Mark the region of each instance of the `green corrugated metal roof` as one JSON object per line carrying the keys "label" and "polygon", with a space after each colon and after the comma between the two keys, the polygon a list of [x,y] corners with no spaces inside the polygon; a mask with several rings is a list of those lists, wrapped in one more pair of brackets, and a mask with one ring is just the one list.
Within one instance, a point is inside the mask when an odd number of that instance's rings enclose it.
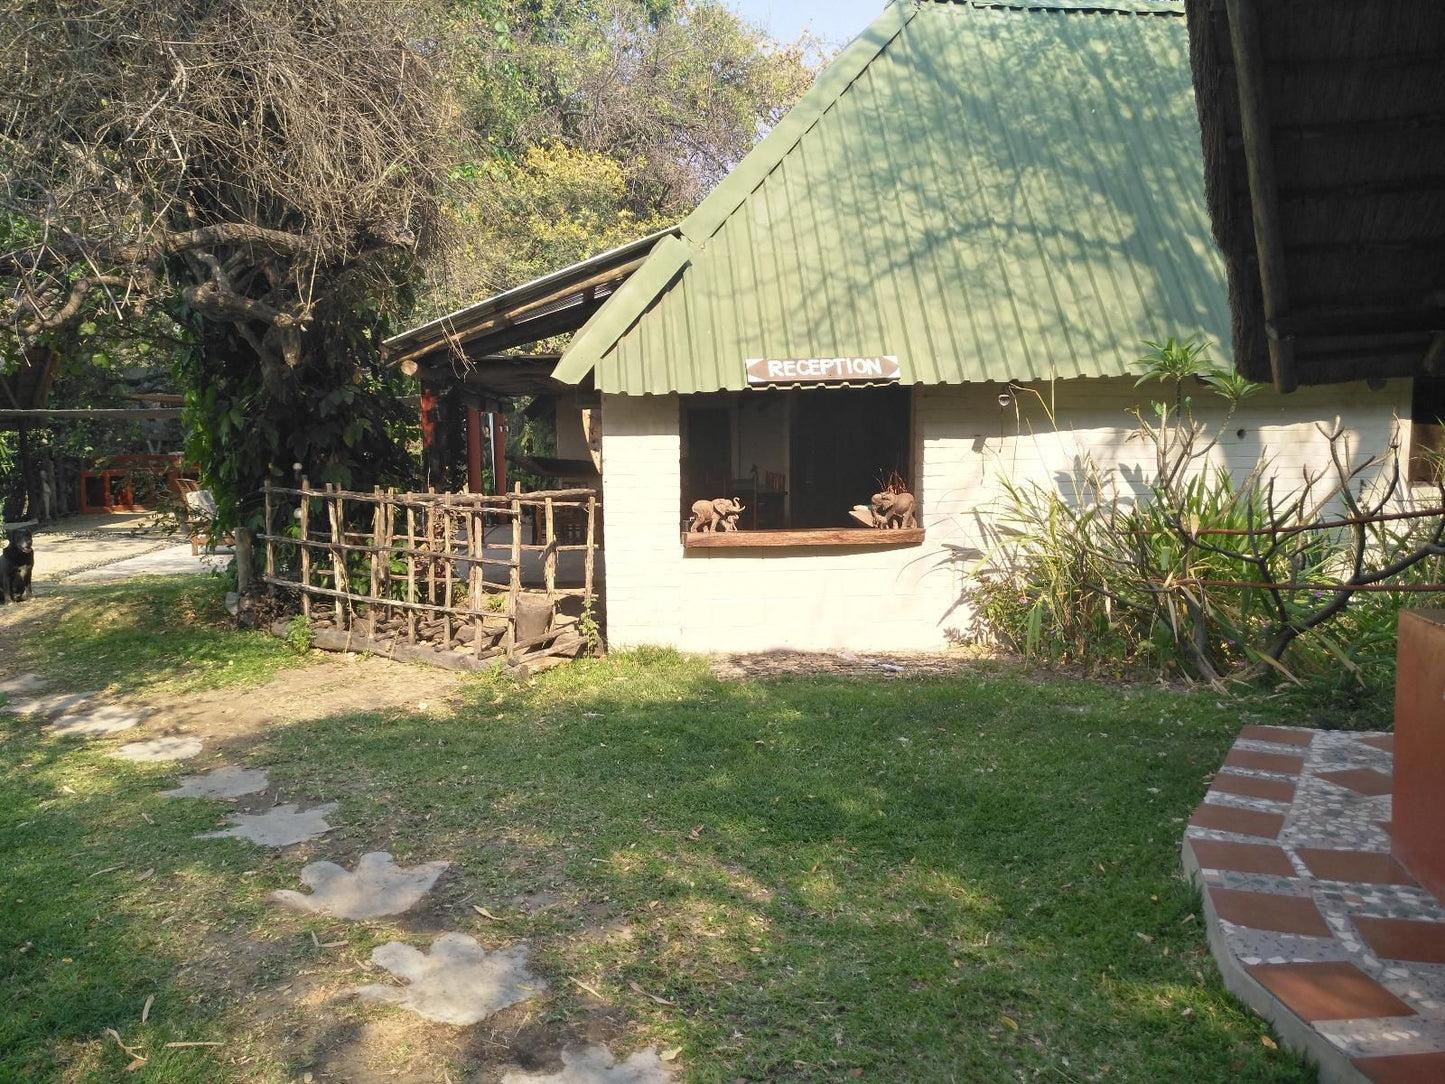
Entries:
{"label": "green corrugated metal roof", "polygon": [[1182,5],[1157,1],[1081,6],[1064,1],[1051,4],[895,3],[845,49],[792,111],[718,187],[573,339],[555,373],[573,383],[595,368],[597,386],[608,393],[640,394],[744,388],[746,359],[898,355],[905,382],[930,383],[1107,376],[1136,371],[1141,339],[1198,334],[1226,343],[1230,324],[1223,265],[1213,245],[1203,197],[1202,161]]}

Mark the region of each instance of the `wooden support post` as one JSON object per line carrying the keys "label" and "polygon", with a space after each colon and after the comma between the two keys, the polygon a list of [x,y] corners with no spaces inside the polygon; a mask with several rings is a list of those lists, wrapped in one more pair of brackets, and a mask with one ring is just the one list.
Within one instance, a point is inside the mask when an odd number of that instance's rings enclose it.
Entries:
{"label": "wooden support post", "polygon": [[468,491],[474,493],[484,493],[483,476],[482,425],[482,414],[476,407],[469,405],[465,408],[465,421],[468,474]]}
{"label": "wooden support post", "polygon": [[303,616],[309,621],[311,614],[311,553],[309,545],[304,544],[310,541],[309,527],[310,499],[309,479],[304,474],[300,482],[302,493],[300,507],[299,529],[300,547],[300,558]]}
{"label": "wooden support post", "polygon": [[498,495],[507,493],[507,472],[506,431],[503,415],[494,412],[490,415],[492,435],[493,485],[493,492]]}
{"label": "wooden support post", "polygon": [[[407,577],[407,602],[410,607],[416,603],[416,558],[413,552],[406,557]],[[415,508],[409,501],[405,509],[407,533],[407,546],[410,551],[416,551]],[[417,622],[415,609],[406,609],[408,628],[408,642],[415,645],[417,638]]]}
{"label": "wooden support post", "polygon": [[273,537],[275,533],[274,524],[274,506],[271,480],[267,479],[264,485],[264,519],[266,539],[265,568],[265,574],[269,577],[275,577],[276,573],[274,544]]}
{"label": "wooden support post", "polygon": [[[1265,94],[1264,58],[1259,25],[1259,0],[1226,0],[1240,111],[1241,125],[1266,328],[1289,314],[1289,300],[1282,234],[1278,216],[1278,193],[1272,137]],[[1271,333],[1267,338],[1274,388],[1283,394],[1295,390],[1298,384],[1294,363],[1294,338],[1291,334]]]}
{"label": "wooden support post", "polygon": [[544,502],[545,556],[544,581],[549,600],[556,600],[557,548],[553,498],[547,497]]}
{"label": "wooden support post", "polygon": [[349,590],[345,553],[343,547],[344,499],[341,495],[339,487],[332,483],[328,483],[326,500],[331,529],[333,575],[334,579],[333,588],[338,594],[335,599],[334,608],[338,629],[349,629],[347,606],[343,597]]}
{"label": "wooden support post", "polygon": [[238,525],[233,532],[234,555],[237,575],[237,593],[242,596],[248,593],[252,581],[253,567],[252,536],[248,528]]}

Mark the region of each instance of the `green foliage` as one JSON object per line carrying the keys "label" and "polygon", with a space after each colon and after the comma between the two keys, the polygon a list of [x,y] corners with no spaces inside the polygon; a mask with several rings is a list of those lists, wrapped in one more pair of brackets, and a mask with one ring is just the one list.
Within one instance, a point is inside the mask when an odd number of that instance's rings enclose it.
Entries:
{"label": "green foliage", "polygon": [[296,614],[287,625],[284,641],[297,655],[304,655],[312,648],[314,641],[314,633],[309,620],[304,614]]}
{"label": "green foliage", "polygon": [[814,76],[808,42],[785,47],[767,39],[722,4],[707,0],[459,0],[450,5],[442,34],[476,147],[453,171],[448,214],[455,240],[441,279],[430,286],[421,311],[435,315],[672,224],[684,216],[806,89]]}
{"label": "green foliage", "polygon": [[[1153,460],[1133,494],[1119,495],[1115,475],[1089,461],[1071,494],[1046,484],[1004,482],[998,541],[971,596],[979,621],[992,637],[1028,656],[1112,668],[1140,666],[1215,681],[1223,677],[1307,679],[1321,697],[1369,697],[1388,684],[1393,675],[1393,628],[1401,597],[1387,593],[1351,595],[1329,586],[1404,563],[1391,582],[1439,582],[1442,561],[1423,548],[1440,525],[1430,520],[1323,529],[1315,524],[1341,517],[1369,518],[1363,494],[1377,494],[1382,506],[1393,487],[1389,456],[1352,465],[1337,447],[1338,468],[1303,480],[1279,478],[1264,460],[1243,479],[1210,462],[1209,456],[1239,403],[1257,388],[1209,363],[1203,344],[1171,340],[1151,346],[1145,380],[1174,382],[1174,405],[1157,402],[1135,412],[1135,438]],[[1187,386],[1194,380],[1225,404],[1223,420],[1211,429],[1196,420]]]}
{"label": "green foliage", "polygon": [[228,531],[239,525],[261,530],[264,518],[260,492],[265,480],[291,485],[296,463],[313,484],[332,483],[355,491],[390,486],[404,488],[415,481],[418,465],[407,447],[417,439],[419,420],[400,400],[410,390],[399,372],[382,364],[375,344],[384,331],[364,324],[364,314],[358,314],[355,324],[341,320],[327,328],[311,363],[292,372],[288,385],[278,391],[267,382],[252,352],[229,335],[211,334],[198,347],[185,353],[178,365],[179,378],[187,389],[185,407],[189,433],[187,458],[199,465],[203,481],[217,497],[219,529]]}

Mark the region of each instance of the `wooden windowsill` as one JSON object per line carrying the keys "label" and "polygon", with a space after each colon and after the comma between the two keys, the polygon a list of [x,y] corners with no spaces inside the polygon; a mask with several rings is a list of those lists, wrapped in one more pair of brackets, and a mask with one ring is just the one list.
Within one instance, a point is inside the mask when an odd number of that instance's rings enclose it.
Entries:
{"label": "wooden windowsill", "polygon": [[821,528],[817,529],[761,530],[743,530],[728,532],[684,533],[682,538],[685,549],[718,548],[831,547],[847,547],[872,548],[921,544],[926,537],[923,529]]}

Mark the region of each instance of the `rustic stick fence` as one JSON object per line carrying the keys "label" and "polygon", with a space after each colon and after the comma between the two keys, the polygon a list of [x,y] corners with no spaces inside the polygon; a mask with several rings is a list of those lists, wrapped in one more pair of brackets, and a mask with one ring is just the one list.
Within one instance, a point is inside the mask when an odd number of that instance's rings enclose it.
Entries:
{"label": "rustic stick fence", "polygon": [[[595,644],[595,576],[601,502],[593,490],[577,489],[508,494],[352,492],[330,485],[317,490],[303,477],[298,487],[264,486],[264,583],[297,596],[315,646],[336,650],[362,650],[462,669],[501,665],[536,670],[582,653]],[[561,574],[558,557],[570,553],[582,554],[580,574]],[[288,623],[277,621],[273,631],[282,632]]]}

